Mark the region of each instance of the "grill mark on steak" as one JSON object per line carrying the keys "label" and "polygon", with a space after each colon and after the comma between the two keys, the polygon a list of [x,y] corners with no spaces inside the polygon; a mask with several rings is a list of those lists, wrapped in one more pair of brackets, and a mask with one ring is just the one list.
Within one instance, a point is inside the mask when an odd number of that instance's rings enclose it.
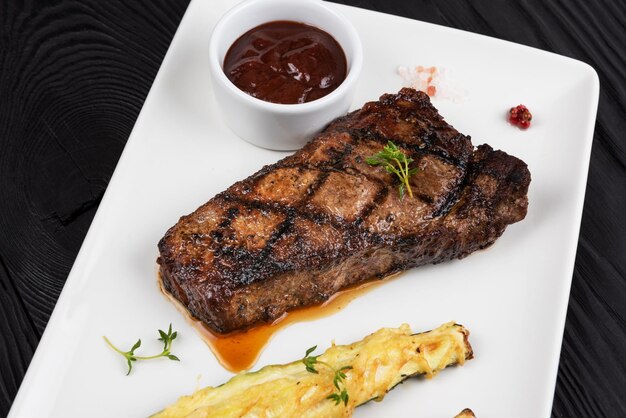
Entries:
{"label": "grill mark on steak", "polygon": [[435,149],[429,148],[428,147],[431,141],[427,140],[421,145],[413,144],[406,142],[399,138],[384,137],[376,133],[365,130],[356,130],[354,129],[349,132],[356,140],[373,141],[386,145],[388,141],[392,141],[397,145],[407,149],[414,153],[433,155],[448,163],[463,167],[466,165],[466,161],[458,159],[448,154],[447,152]]}
{"label": "grill mark on steak", "polygon": [[[361,217],[354,223],[358,226],[363,223],[363,219],[370,215],[374,208],[379,204],[386,198],[389,193],[389,188],[385,187],[381,187],[371,203],[362,210]],[[383,183],[378,179],[372,179],[372,181],[380,182]]]}
{"label": "grill mark on steak", "polygon": [[460,195],[464,189],[468,185],[470,176],[470,170],[466,170],[462,178],[458,181],[458,185],[448,194],[442,204],[433,212],[432,217],[437,217],[442,216],[448,213],[451,209],[458,201]]}
{"label": "grill mark on steak", "polygon": [[[461,134],[443,120],[424,93],[404,88],[397,95],[388,94],[331,123],[326,130],[296,153],[236,183],[191,214],[182,218],[159,242],[159,263],[164,288],[185,305],[191,313],[216,332],[229,332],[246,328],[262,321],[272,321],[291,309],[321,302],[345,287],[371,279],[384,277],[411,267],[463,257],[494,242],[509,224],[524,219],[530,175],[525,164],[516,158],[483,144],[475,150],[469,137]],[[382,168],[368,165],[364,159],[381,150],[390,139],[416,161],[412,164],[420,170],[410,179],[416,198],[399,199],[396,179]]]}

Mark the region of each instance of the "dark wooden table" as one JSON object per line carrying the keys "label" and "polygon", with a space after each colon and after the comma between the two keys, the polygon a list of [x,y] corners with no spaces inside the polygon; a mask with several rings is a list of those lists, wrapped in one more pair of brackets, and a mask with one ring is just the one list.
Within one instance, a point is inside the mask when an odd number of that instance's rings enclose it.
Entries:
{"label": "dark wooden table", "polygon": [[[189,0],[91,0],[21,1],[3,0],[0,4],[0,414],[5,417],[8,411],[125,144]],[[626,173],[626,3],[622,1],[547,0],[486,1],[339,0],[344,3],[488,35],[548,50],[587,62],[599,72],[601,92],[580,237],[553,408],[556,417],[626,417]]]}

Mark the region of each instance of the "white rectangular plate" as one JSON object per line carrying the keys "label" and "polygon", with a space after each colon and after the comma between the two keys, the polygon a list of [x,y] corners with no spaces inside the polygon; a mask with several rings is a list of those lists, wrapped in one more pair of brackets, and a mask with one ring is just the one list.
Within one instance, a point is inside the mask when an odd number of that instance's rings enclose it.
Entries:
{"label": "white rectangular plate", "polygon": [[[582,209],[599,89],[597,74],[586,64],[542,51],[478,35],[406,19],[348,7],[335,6],[354,22],[363,40],[365,59],[354,108],[387,92],[396,92],[403,84],[396,71],[398,65],[435,65],[445,67],[449,77],[468,92],[463,102],[433,100],[444,117],[460,131],[472,136],[475,146],[484,142],[527,161],[532,175],[527,219],[510,227],[491,248],[458,261],[415,269],[353,301],[345,310],[325,319],[297,324],[281,331],[268,345],[256,367],[298,359],[309,346],[354,342],[379,328],[409,323],[414,330],[428,330],[452,319],[469,327],[476,357],[461,368],[450,368],[433,380],[413,379],[393,390],[382,403],[370,403],[356,410],[356,417],[451,417],[467,406],[481,417],[547,417],[550,413]],[[220,384],[231,377],[174,307],[160,294],[156,284],[156,244],[169,227],[224,188],[287,155],[257,148],[236,138],[223,123],[209,83],[207,49],[212,26],[235,1],[194,1],[190,4],[139,117],[11,410],[11,417],[132,417],[149,415],[200,386]],[[172,349],[182,362],[162,360],[139,363],[127,378],[124,360],[104,345],[102,334],[128,348],[141,336],[145,352],[160,351],[156,330],[171,323],[180,334]],[[535,116],[532,127],[525,132],[507,124],[505,115],[509,107],[524,102]]]}

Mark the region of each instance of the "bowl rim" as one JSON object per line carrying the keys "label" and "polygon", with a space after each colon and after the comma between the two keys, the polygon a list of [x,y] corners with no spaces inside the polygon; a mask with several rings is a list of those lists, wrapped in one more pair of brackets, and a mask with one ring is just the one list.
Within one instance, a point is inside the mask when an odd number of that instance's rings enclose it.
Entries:
{"label": "bowl rim", "polygon": [[[340,100],[344,95],[349,94],[352,87],[357,81],[362,67],[363,59],[362,43],[356,29],[350,21],[343,15],[319,0],[298,0],[299,3],[307,3],[323,10],[343,22],[348,35],[348,39],[353,47],[353,52],[350,57],[350,65],[346,77],[338,87],[327,95],[310,102],[291,104],[284,104],[269,102],[254,97],[242,91],[230,81],[224,72],[218,56],[218,39],[233,17],[242,12],[249,7],[263,5],[269,7],[278,3],[294,3],[294,0],[245,0],[228,10],[218,21],[212,32],[209,44],[209,63],[212,75],[216,81],[222,84],[231,93],[247,104],[264,110],[285,113],[306,113],[326,107]],[[345,47],[340,43],[345,54]]]}

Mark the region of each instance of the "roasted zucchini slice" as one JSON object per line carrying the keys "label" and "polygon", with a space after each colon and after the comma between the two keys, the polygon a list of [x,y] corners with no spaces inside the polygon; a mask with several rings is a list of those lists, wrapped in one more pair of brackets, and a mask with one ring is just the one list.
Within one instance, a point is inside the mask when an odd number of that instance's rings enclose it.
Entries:
{"label": "roasted zucchini slice", "polygon": [[[384,328],[351,345],[333,346],[317,358],[316,374],[308,370],[302,361],[296,361],[288,364],[267,366],[256,372],[239,374],[221,386],[204,388],[189,396],[183,396],[174,404],[152,416],[160,418],[185,417],[343,417],[350,416],[356,407],[370,400],[382,400],[386,393],[407,378],[416,375],[432,376],[447,366],[463,363],[474,355],[468,340],[469,333],[463,326],[453,323],[448,323],[428,332],[412,334],[406,323],[398,328]],[[328,398],[342,389],[348,394],[347,399],[336,402]],[[334,384],[335,371],[344,369],[345,377],[338,386]]]}

